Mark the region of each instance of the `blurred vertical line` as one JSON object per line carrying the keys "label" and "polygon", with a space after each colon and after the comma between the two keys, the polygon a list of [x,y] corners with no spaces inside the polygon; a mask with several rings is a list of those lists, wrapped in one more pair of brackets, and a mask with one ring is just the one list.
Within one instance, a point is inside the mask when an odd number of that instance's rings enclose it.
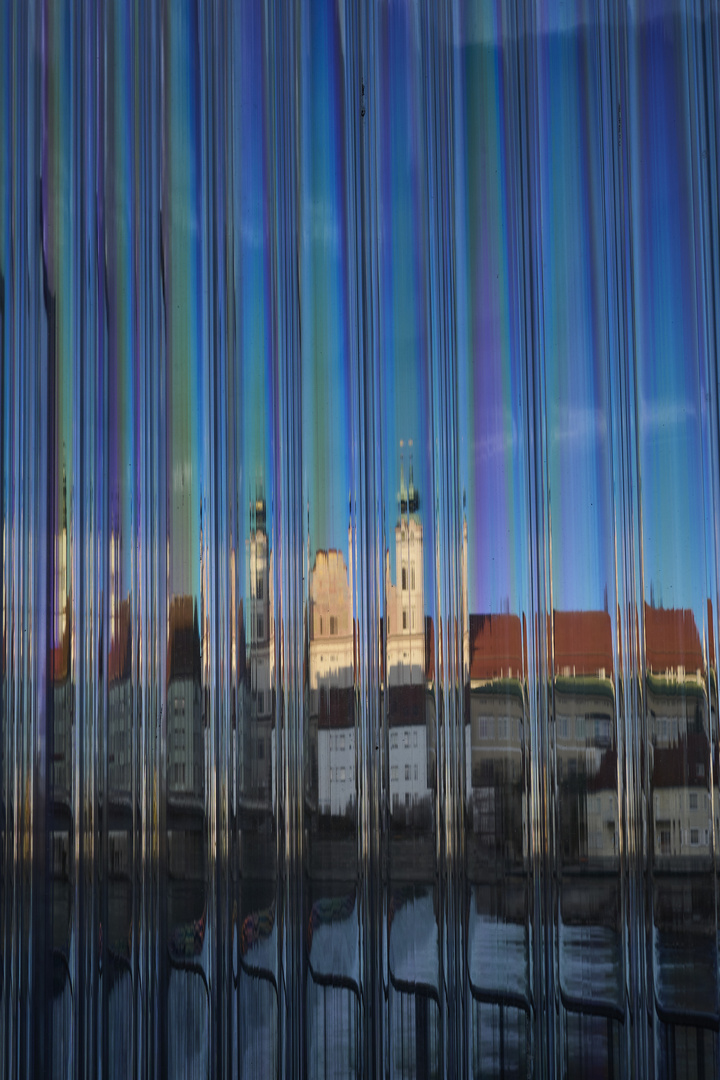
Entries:
{"label": "blurred vertical line", "polygon": [[224,443],[227,449],[226,476],[227,508],[223,541],[227,548],[227,596],[222,634],[226,655],[224,674],[226,680],[225,705],[228,725],[227,806],[227,920],[229,959],[227,1008],[230,1044],[227,1076],[239,1074],[241,1017],[239,980],[241,947],[240,940],[241,913],[239,903],[239,835],[238,818],[239,770],[238,737],[241,731],[241,677],[238,669],[245,657],[240,635],[240,576],[238,564],[240,550],[238,452],[238,418],[233,404],[237,399],[237,315],[235,265],[235,245],[236,241],[233,166],[235,158],[234,132],[236,123],[233,75],[236,59],[234,52],[234,5],[226,9],[223,29],[225,45],[222,87],[224,98],[224,123],[221,129],[224,146],[223,178],[226,222],[223,256],[225,269],[225,327],[226,349],[225,390],[226,435]]}
{"label": "blurred vertical line", "polygon": [[[716,750],[718,744],[717,663],[712,644],[719,642],[717,621],[720,569],[720,451],[718,415],[719,338],[717,321],[720,310],[720,278],[717,170],[719,161],[715,107],[717,69],[713,46],[713,14],[704,3],[688,13],[688,65],[693,161],[693,199],[698,288],[696,297],[699,338],[700,370],[699,374],[703,485],[705,502],[704,525],[706,557],[706,603],[702,629],[703,651],[705,656],[709,705],[709,776],[711,804],[713,808],[710,832],[710,848],[713,867],[715,942],[719,937],[720,895],[720,855],[718,851],[717,818],[719,804]],[[720,1039],[715,1035],[716,1054],[720,1048]],[[720,1006],[720,999],[716,995],[715,1012]]]}
{"label": "blurred vertical line", "polygon": [[618,748],[620,764],[619,778],[623,932],[625,938],[624,963],[626,967],[623,983],[629,1022],[624,1028],[625,1055],[632,1076],[643,1075],[641,1046],[644,1028],[637,1018],[638,958],[635,911],[637,905],[634,824],[636,818],[634,768],[635,755],[632,690],[631,625],[628,615],[632,576],[628,539],[628,447],[626,443],[627,425],[624,421],[627,369],[625,316],[623,300],[622,233],[622,153],[620,89],[618,73],[618,25],[610,1],[599,13],[598,41],[601,87],[603,150],[603,180],[606,280],[606,313],[610,360],[608,374],[612,452],[613,520],[617,606],[617,635],[614,643],[615,667],[615,692],[620,714]]}
{"label": "blurred vertical line", "polygon": [[[96,996],[97,1024],[92,1024],[91,1031],[99,1030],[98,1045],[95,1056],[95,1074],[109,1077],[109,972],[110,962],[108,821],[109,815],[109,681],[111,677],[109,661],[113,631],[110,619],[110,590],[114,588],[107,563],[107,549],[110,542],[110,466],[108,449],[110,440],[109,345],[109,303],[107,261],[105,166],[106,156],[106,72],[110,64],[105,25],[106,11],[104,2],[98,2],[94,27],[90,14],[83,56],[90,69],[84,96],[87,103],[94,102],[95,153],[88,152],[89,163],[82,178],[86,199],[88,186],[93,189],[94,229],[87,251],[96,256],[85,277],[96,290],[96,335],[98,392],[94,403],[97,416],[96,443],[92,457],[97,469],[95,489],[97,570],[96,581],[97,624],[90,629],[98,656],[94,667],[96,700],[95,719],[97,727],[94,744],[98,749],[100,777],[94,789],[100,792],[93,877],[98,883],[98,912],[90,924],[94,936],[104,932],[104,941],[99,945],[97,965],[93,964],[93,972],[97,971],[98,991]],[[89,356],[88,372],[92,368],[93,358]]]}
{"label": "blurred vertical line", "polygon": [[[8,1075],[17,1077],[32,1070],[23,1041],[29,989],[26,965],[29,910],[32,898],[27,885],[28,874],[25,820],[29,813],[29,777],[25,759],[26,704],[32,690],[27,664],[28,636],[27,563],[24,540],[27,512],[32,506],[26,458],[26,384],[30,379],[36,341],[28,340],[32,327],[24,315],[39,316],[38,292],[42,287],[42,241],[38,234],[40,203],[40,168],[33,150],[38,128],[37,84],[39,80],[37,68],[31,62],[29,24],[34,8],[14,9],[12,140],[15,151],[13,158],[13,223],[11,349],[12,377],[10,392],[12,415],[9,480],[13,477],[9,497],[11,532],[12,605],[10,642],[11,662],[11,713],[8,741],[12,764],[12,894],[8,922],[12,947],[7,1005],[8,1026],[11,1030]],[[31,291],[28,246],[32,244],[40,263]],[[40,1040],[47,1029],[46,1005],[40,1005]],[[41,444],[38,448],[38,461],[49,448]],[[45,537],[37,536],[39,551]]]}
{"label": "blurred vertical line", "polygon": [[[167,952],[169,943],[165,897],[167,854],[166,808],[167,776],[165,747],[167,726],[167,669],[169,541],[166,462],[168,425],[167,406],[170,361],[168,346],[169,333],[167,247],[166,237],[170,181],[168,155],[167,113],[169,109],[167,81],[169,62],[167,39],[168,0],[163,0],[158,8],[151,5],[151,34],[150,39],[151,89],[157,110],[149,136],[153,152],[149,176],[157,202],[157,220],[151,213],[148,225],[152,255],[148,281],[157,283],[148,358],[150,375],[148,423],[152,441],[149,515],[151,523],[154,577],[150,594],[152,606],[150,647],[153,660],[151,672],[151,700],[148,718],[148,768],[151,851],[147,872],[151,877],[151,916],[148,927],[148,954],[149,960],[148,1001],[156,1003],[151,1012],[149,1075],[167,1076],[167,1020],[164,995],[169,975]],[[150,211],[153,207],[152,196],[148,201]],[[151,361],[154,355],[159,359],[156,365]]]}
{"label": "blurred vertical line", "polygon": [[520,150],[522,222],[523,331],[527,390],[527,433],[530,524],[530,588],[531,608],[528,621],[528,701],[532,739],[532,854],[535,878],[533,956],[536,1012],[536,1058],[539,1076],[554,1075],[559,1066],[556,1051],[557,1004],[555,998],[556,944],[551,914],[554,909],[551,869],[551,847],[554,830],[552,811],[549,725],[549,672],[552,668],[552,640],[547,638],[548,616],[552,609],[548,511],[545,380],[543,348],[543,269],[539,205],[536,39],[533,9],[515,8],[517,37],[521,143]]}
{"label": "blurred vertical line", "polygon": [[350,493],[348,566],[353,620],[356,758],[358,895],[356,903],[359,914],[359,985],[361,1003],[360,1067],[364,1075],[374,1076],[373,991],[377,965],[374,950],[377,929],[373,904],[373,874],[372,829],[375,816],[372,802],[373,730],[373,713],[371,705],[369,593],[371,589],[368,541],[369,504],[368,497],[368,408],[366,378],[366,334],[364,320],[365,215],[362,166],[367,94],[362,35],[362,14],[360,6],[340,0],[345,7],[344,20],[346,38],[345,61],[345,164],[348,206],[347,234],[348,252],[348,293],[351,353],[349,360],[352,429],[351,436],[351,479],[353,487]]}
{"label": "blurred vertical line", "polygon": [[0,68],[5,74],[0,79],[0,157],[6,163],[0,170],[0,506],[1,532],[0,591],[2,595],[2,620],[0,634],[0,1075],[4,1080],[9,1074],[9,1053],[10,1031],[8,1019],[10,935],[8,925],[8,902],[11,886],[8,827],[10,819],[9,664],[8,630],[10,613],[9,596],[9,560],[8,556],[9,518],[8,484],[6,480],[6,443],[9,439],[10,415],[6,387],[9,371],[7,355],[6,278],[9,273],[11,202],[11,143],[9,127],[10,105],[10,74],[13,70],[12,29],[12,9],[9,5],[0,15]]}
{"label": "blurred vertical line", "polygon": [[641,660],[639,649],[639,620],[643,618],[639,574],[641,543],[639,510],[636,408],[634,307],[629,200],[630,185],[627,128],[629,110],[627,80],[628,20],[622,4],[609,0],[609,53],[612,71],[614,138],[614,187],[613,220],[618,346],[617,362],[613,370],[616,388],[612,400],[619,475],[619,506],[615,507],[618,534],[623,543],[618,553],[618,585],[621,662],[623,675],[622,700],[625,723],[625,804],[629,898],[630,1008],[633,1021],[632,1056],[634,1076],[650,1075],[652,1059],[648,1055],[649,1014],[647,1008],[645,914],[645,818],[643,808],[643,756],[644,748]]}
{"label": "blurred vertical line", "polygon": [[212,946],[209,962],[209,1005],[208,1066],[214,1075],[221,1076],[219,1055],[221,1034],[219,964],[220,939],[218,881],[220,869],[216,843],[218,738],[219,733],[216,628],[217,598],[214,587],[218,553],[216,542],[217,485],[215,388],[218,364],[216,324],[217,270],[215,245],[214,136],[215,108],[214,78],[218,60],[215,52],[214,29],[215,8],[211,5],[197,5],[197,54],[199,87],[197,149],[201,197],[199,229],[205,312],[204,331],[199,356],[190,359],[191,368],[198,363],[204,387],[205,415],[201,417],[200,441],[204,442],[205,471],[200,480],[201,523],[200,636],[204,727],[208,730],[206,770],[205,827],[207,835],[207,928]]}
{"label": "blurred vertical line", "polygon": [[214,384],[212,388],[213,418],[210,429],[213,440],[211,482],[214,486],[211,520],[214,556],[211,560],[211,600],[214,608],[216,741],[215,754],[215,815],[213,845],[216,851],[217,879],[216,981],[217,987],[217,1076],[230,1076],[232,1043],[232,930],[229,886],[230,878],[230,797],[231,721],[230,688],[231,683],[229,590],[230,568],[228,543],[230,512],[228,504],[227,414],[223,407],[228,379],[229,351],[227,274],[228,270],[227,169],[226,111],[228,106],[228,53],[231,39],[228,31],[229,13],[223,4],[213,18],[209,69],[213,80],[212,139],[211,157],[213,174],[211,188],[214,200],[211,245],[213,269],[212,351],[215,361]]}
{"label": "blurred vertical line", "polygon": [[10,1033],[8,1020],[9,978],[8,963],[11,939],[8,929],[7,911],[11,886],[8,827],[10,818],[9,669],[8,628],[10,611],[9,602],[9,560],[8,556],[9,520],[8,484],[6,480],[6,443],[9,439],[10,415],[6,386],[8,381],[9,365],[7,344],[8,322],[6,312],[6,279],[10,288],[11,248],[10,235],[12,198],[11,194],[12,146],[10,135],[11,75],[13,68],[12,31],[12,8],[8,5],[0,14],[0,69],[4,74],[0,76],[0,159],[4,163],[0,170],[0,508],[1,532],[0,593],[2,597],[2,622],[0,628],[0,1076],[4,1078],[9,1074],[8,1058]]}
{"label": "blurred vertical line", "polygon": [[140,113],[142,129],[140,211],[141,257],[139,261],[138,291],[143,300],[139,372],[140,452],[141,470],[139,556],[141,560],[139,612],[139,698],[138,716],[142,739],[139,779],[141,794],[141,906],[137,950],[141,990],[137,1005],[138,1027],[142,1026],[139,1073],[143,1078],[156,1075],[157,1010],[150,1005],[156,1000],[154,951],[157,947],[155,848],[155,797],[157,777],[154,749],[157,722],[158,666],[159,559],[165,556],[159,520],[163,508],[158,504],[157,475],[158,449],[163,416],[158,409],[158,378],[162,361],[162,296],[161,292],[159,166],[161,146],[158,119],[160,100],[158,18],[158,6],[141,4],[137,7],[142,109]]}
{"label": "blurred vertical line", "polygon": [[[706,218],[705,226],[707,254],[704,270],[708,326],[706,350],[708,408],[707,455],[712,476],[711,504],[715,554],[713,568],[714,580],[709,589],[708,618],[708,661],[711,702],[711,770],[715,767],[720,739],[720,713],[718,683],[720,671],[720,456],[720,141],[717,136],[720,119],[720,16],[714,3],[706,2],[701,5],[703,86],[699,91],[701,119],[701,166],[705,173],[704,203]],[[712,845],[715,863],[716,918],[720,918],[720,834],[717,827],[720,817],[720,779],[716,770],[711,782],[713,802]]]}
{"label": "blurred vertical line", "polygon": [[281,811],[285,840],[284,860],[279,871],[284,880],[284,931],[282,977],[284,1044],[281,1051],[286,1077],[300,1076],[305,1066],[304,1035],[305,1026],[302,917],[303,905],[302,855],[303,805],[302,753],[304,732],[302,698],[303,658],[303,599],[305,567],[303,545],[302,470],[299,408],[300,388],[298,259],[296,223],[297,179],[297,82],[296,69],[298,40],[297,15],[295,1],[273,3],[274,83],[274,140],[275,144],[277,275],[277,476],[275,489],[278,493],[277,515],[279,667],[280,686],[278,727],[282,732],[284,797]]}
{"label": "blurred vertical line", "polygon": [[383,771],[385,758],[382,736],[381,671],[380,649],[382,530],[379,509],[379,408],[377,276],[377,216],[375,162],[375,128],[378,105],[376,71],[377,55],[373,47],[375,4],[371,1],[357,6],[357,24],[360,74],[359,100],[360,115],[356,182],[359,186],[358,273],[359,399],[360,403],[362,531],[357,549],[363,562],[355,577],[364,593],[364,631],[361,646],[365,653],[365,691],[361,705],[361,724],[363,807],[365,925],[364,929],[365,1047],[364,1060],[368,1077],[381,1077],[384,1072],[384,1043],[387,1021],[382,948],[383,930],[383,873],[381,853]]}
{"label": "blurred vertical line", "polygon": [[445,1070],[459,1076],[463,1059],[463,1002],[460,956],[460,915],[457,853],[461,828],[464,743],[458,697],[459,671],[457,630],[459,602],[457,560],[462,543],[458,512],[455,394],[456,382],[454,336],[454,260],[451,227],[453,190],[450,176],[453,148],[449,104],[452,100],[452,38],[448,3],[442,2],[425,8],[428,73],[425,84],[428,134],[426,167],[430,185],[429,206],[431,325],[433,388],[434,465],[436,488],[438,592],[439,658],[436,691],[444,753],[441,767],[442,793],[439,804],[443,820],[439,825],[441,841],[440,868],[444,906],[442,964],[444,991]]}

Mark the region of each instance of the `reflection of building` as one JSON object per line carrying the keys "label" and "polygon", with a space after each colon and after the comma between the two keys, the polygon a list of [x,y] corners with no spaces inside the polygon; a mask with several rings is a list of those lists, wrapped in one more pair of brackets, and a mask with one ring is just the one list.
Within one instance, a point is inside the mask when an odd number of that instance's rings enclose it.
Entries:
{"label": "reflection of building", "polygon": [[319,692],[317,721],[318,771],[318,811],[335,816],[347,814],[354,806],[356,791],[356,749],[354,711],[354,688],[334,688],[326,687]]}
{"label": "reflection of building", "polygon": [[273,558],[266,527],[266,504],[264,498],[258,497],[250,505],[250,533],[246,547],[246,575],[245,590],[246,604],[241,600],[237,608],[238,614],[237,649],[233,649],[233,659],[237,658],[239,692],[243,695],[242,722],[238,743],[241,796],[245,802],[269,804],[274,788],[274,737],[275,633],[273,583]]}
{"label": "reflection of building", "polygon": [[111,638],[108,671],[108,781],[111,800],[115,794],[129,799],[132,783],[131,761],[132,741],[131,633],[131,602],[129,596],[116,605],[111,592]]}
{"label": "reflection of building", "polygon": [[347,570],[342,553],[334,550],[326,551],[317,551],[312,573],[310,595],[310,634],[309,657],[310,689],[316,692],[322,687],[352,687],[354,679],[354,640],[352,602]]}
{"label": "reflection of building", "polygon": [[169,799],[193,801],[202,805],[204,796],[204,746],[202,709],[200,640],[197,608],[190,596],[172,598],[169,611],[167,715],[167,779]]}
{"label": "reflection of building", "polygon": [[388,758],[390,807],[396,824],[410,824],[411,819],[431,813],[431,779],[433,774],[434,742],[428,735],[434,735],[434,658],[435,646],[432,620],[424,615],[424,557],[423,528],[419,510],[419,494],[414,485],[412,461],[410,465],[409,484],[405,485],[404,466],[401,461],[400,486],[398,497],[398,518],[395,528],[395,583],[391,580],[389,551],[385,557],[386,593],[386,625],[384,666],[383,671],[388,710],[389,754]]}
{"label": "reflection of building", "polygon": [[555,612],[552,623],[552,636],[554,667],[554,730],[558,804],[559,853],[566,864],[616,857],[619,853],[619,816],[616,724],[612,630],[610,615],[604,611]]}
{"label": "reflection of building", "polygon": [[66,597],[62,604],[63,614],[55,619],[63,628],[61,636],[52,650],[51,658],[53,693],[53,736],[52,773],[53,795],[55,802],[70,808],[71,804],[72,774],[72,761],[73,691],[71,675],[71,645],[70,622],[68,610],[71,601]]}
{"label": "reflection of building", "polygon": [[709,857],[712,849],[712,804],[710,788],[710,745],[708,729],[708,711],[703,650],[693,612],[686,610],[657,608],[645,605],[645,635],[647,678],[647,701],[650,740],[652,800],[654,827],[654,853],[659,858]]}
{"label": "reflection of building", "polygon": [[[355,651],[352,597],[345,560],[341,552],[319,550],[316,554],[310,582],[309,611],[309,688],[311,737],[317,740],[317,777],[310,777],[310,789],[317,792],[317,808],[320,813],[341,816],[353,812],[357,783],[354,693]],[[351,533],[349,535],[351,558],[352,554]]]}
{"label": "reflection of building", "polygon": [[507,614],[468,615],[465,650],[467,683],[465,710],[466,787],[469,819],[480,846],[487,854],[494,853],[517,858],[527,854],[527,806],[525,777],[527,753],[523,738],[525,699],[524,690],[525,644],[522,624],[519,616]]}
{"label": "reflection of building", "polygon": [[395,558],[396,584],[391,581],[389,552],[386,553],[387,658],[388,686],[421,685],[425,679],[426,630],[424,608],[424,587],[423,528],[419,513],[419,496],[414,484],[411,464],[409,486],[405,487],[404,470],[401,464],[400,492],[398,497],[399,517],[395,529]]}
{"label": "reflection of building", "polygon": [[389,689],[388,719],[389,729],[389,773],[391,806],[394,814],[404,809],[406,813],[415,807],[430,802],[430,786],[428,782],[428,758],[426,704],[427,690],[422,682],[418,685],[394,686]]}
{"label": "reflection of building", "polygon": [[51,657],[51,674],[53,689],[53,730],[52,773],[53,795],[55,802],[70,808],[71,802],[72,772],[72,704],[73,694],[71,674],[72,654],[72,625],[71,602],[68,587],[68,569],[71,556],[68,534],[66,476],[63,468],[61,520],[60,528],[55,537],[53,646]]}
{"label": "reflection of building", "polygon": [[68,582],[68,570],[71,565],[71,546],[68,540],[66,483],[63,473],[61,528],[55,539],[53,646],[49,656],[52,688],[52,741],[51,778],[52,790],[50,836],[50,855],[53,881],[52,890],[52,946],[68,955],[70,944],[70,929],[72,922],[74,853],[73,836],[73,761],[74,691],[72,674],[73,650],[72,602]]}

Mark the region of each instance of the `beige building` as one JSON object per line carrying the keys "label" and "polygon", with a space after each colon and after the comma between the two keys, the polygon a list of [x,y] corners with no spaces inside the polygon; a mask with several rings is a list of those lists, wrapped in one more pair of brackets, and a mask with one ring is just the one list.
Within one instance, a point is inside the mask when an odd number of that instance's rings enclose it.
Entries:
{"label": "beige building", "polygon": [[687,610],[658,608],[646,604],[645,611],[646,677],[649,736],[648,750],[651,786],[653,850],[657,864],[669,869],[680,860],[685,864],[692,860],[708,860],[712,851],[713,814],[710,781],[711,774],[708,706],[704,652],[693,613]]}

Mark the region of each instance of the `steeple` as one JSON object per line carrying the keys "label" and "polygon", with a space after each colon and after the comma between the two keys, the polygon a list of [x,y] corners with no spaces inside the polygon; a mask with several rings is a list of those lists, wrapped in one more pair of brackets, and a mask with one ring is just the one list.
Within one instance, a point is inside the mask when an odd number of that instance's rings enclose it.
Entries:
{"label": "steeple", "polygon": [[407,489],[405,484],[404,467],[404,457],[402,450],[404,443],[402,439],[400,442],[401,451],[400,462],[400,488],[398,498],[399,508],[399,512],[401,515],[407,511]]}

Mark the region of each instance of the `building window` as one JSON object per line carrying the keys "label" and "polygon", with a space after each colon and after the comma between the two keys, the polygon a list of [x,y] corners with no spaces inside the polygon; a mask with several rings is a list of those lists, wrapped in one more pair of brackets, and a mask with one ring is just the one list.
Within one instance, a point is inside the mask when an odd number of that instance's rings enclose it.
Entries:
{"label": "building window", "polygon": [[576,733],[576,739],[579,741],[584,741],[586,736],[585,735],[585,719],[584,715],[582,716],[577,716],[575,725]]}
{"label": "building window", "polygon": [[410,736],[408,731],[405,731],[404,733],[403,740],[403,744],[405,748],[409,747],[410,743]]}
{"label": "building window", "polygon": [[256,594],[258,599],[262,601],[264,593],[264,588],[263,577],[260,575],[258,575],[256,585]]}
{"label": "building window", "polygon": [[406,763],[405,768],[405,780],[408,781],[410,780],[410,765]]}
{"label": "building window", "polygon": [[398,781],[398,766],[391,766],[391,781]]}
{"label": "building window", "polygon": [[690,830],[690,842],[691,846],[698,846],[699,842],[699,831],[696,827]]}
{"label": "building window", "polygon": [[264,619],[262,614],[258,614],[257,619],[257,635],[260,640],[264,637]]}
{"label": "building window", "polygon": [[411,589],[415,591],[415,566],[413,562],[411,565]]}
{"label": "building window", "polygon": [[338,632],[337,616],[330,616],[330,632],[331,636],[336,636]]}
{"label": "building window", "polygon": [[391,749],[397,749],[398,745],[398,740],[397,733],[391,733],[390,740],[390,745]]}
{"label": "building window", "polygon": [[693,792],[689,794],[689,809],[692,811],[698,809],[698,794]]}
{"label": "building window", "polygon": [[341,782],[344,782],[346,778],[346,770],[343,766],[340,770],[340,778]]}
{"label": "building window", "polygon": [[418,779],[418,766],[417,763],[414,767],[414,778],[416,782]]}
{"label": "building window", "polygon": [[264,713],[264,691],[258,691],[257,702],[257,711],[260,716]]}
{"label": "building window", "polygon": [[265,748],[263,739],[258,739],[257,746],[257,752],[258,760],[264,760],[264,754]]}
{"label": "building window", "polygon": [[414,747],[417,747],[418,743],[418,737],[417,732],[416,730],[413,734],[413,743]]}
{"label": "building window", "polygon": [[407,568],[403,565],[401,573],[401,585],[402,591],[407,591]]}
{"label": "building window", "polygon": [[403,610],[403,630],[407,630],[407,612]]}

